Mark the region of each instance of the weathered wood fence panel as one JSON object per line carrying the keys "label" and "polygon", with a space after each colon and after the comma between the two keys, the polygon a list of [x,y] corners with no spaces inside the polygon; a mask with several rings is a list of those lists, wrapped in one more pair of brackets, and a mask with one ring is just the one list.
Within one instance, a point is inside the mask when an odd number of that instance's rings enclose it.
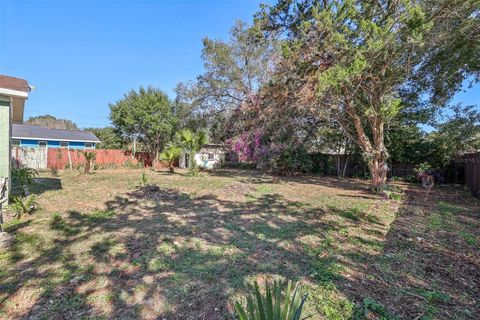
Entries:
{"label": "weathered wood fence panel", "polygon": [[391,163],[390,171],[389,175],[393,177],[398,177],[405,178],[416,174],[414,170],[416,166],[415,164],[403,163],[393,163],[392,165]]}
{"label": "weathered wood fence panel", "polygon": [[480,153],[474,153],[472,154],[468,154],[463,157],[464,167],[465,183],[475,197],[480,197]]}
{"label": "weathered wood fence panel", "polygon": [[[37,170],[54,168],[57,169],[64,169],[70,166],[76,167],[85,163],[85,158],[80,151],[71,149],[51,148],[32,148],[14,147],[12,150],[12,161],[16,166],[21,165],[33,168]],[[99,150],[88,150],[96,153],[96,157],[95,164],[102,165],[109,165],[124,166],[127,162],[133,165],[141,164],[145,167],[151,167],[153,163],[152,157],[149,153],[143,152],[138,152],[133,156],[131,151],[98,149]],[[162,168],[161,163],[157,167]]]}
{"label": "weathered wood fence panel", "polygon": [[[131,151],[104,149],[99,149],[95,150],[88,150],[96,153],[95,165],[114,165],[121,166],[129,162],[134,165],[140,163],[147,167],[152,167],[152,158],[149,153],[142,152],[138,152],[133,156]],[[52,149],[54,148],[48,150],[48,161],[47,168],[65,169],[70,165],[75,166],[85,164],[85,159],[83,155],[80,151],[63,149]]]}
{"label": "weathered wood fence panel", "polygon": [[20,165],[29,167],[37,170],[42,169],[47,169],[48,156],[47,152],[48,148],[24,148],[14,147],[12,150],[13,163],[18,166]]}

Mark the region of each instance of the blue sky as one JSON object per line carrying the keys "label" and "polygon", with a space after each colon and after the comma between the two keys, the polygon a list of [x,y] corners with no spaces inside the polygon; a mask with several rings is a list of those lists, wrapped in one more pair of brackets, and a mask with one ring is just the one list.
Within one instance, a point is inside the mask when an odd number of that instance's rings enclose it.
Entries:
{"label": "blue sky", "polygon": [[108,125],[108,104],[117,101],[130,89],[150,85],[157,86],[174,98],[173,89],[178,82],[190,80],[202,71],[201,51],[203,37],[227,39],[229,31],[236,19],[251,21],[252,16],[258,9],[260,1],[144,1],[114,2],[110,1],[96,2],[0,2],[0,73],[25,78],[37,88],[27,101],[25,118],[42,114],[51,114],[58,117],[71,119],[82,127]]}
{"label": "blue sky", "polygon": [[[178,82],[191,80],[202,71],[201,50],[203,37],[227,39],[229,30],[236,19],[250,21],[261,1],[190,1],[85,1],[63,2],[54,1],[0,2],[0,73],[24,78],[37,87],[27,102],[25,117],[47,114],[72,120],[81,127],[108,125],[109,103],[117,102],[129,89],[150,85],[163,89],[173,98],[173,89]],[[459,94],[454,101],[462,101],[466,104],[477,104],[480,99],[480,85]]]}

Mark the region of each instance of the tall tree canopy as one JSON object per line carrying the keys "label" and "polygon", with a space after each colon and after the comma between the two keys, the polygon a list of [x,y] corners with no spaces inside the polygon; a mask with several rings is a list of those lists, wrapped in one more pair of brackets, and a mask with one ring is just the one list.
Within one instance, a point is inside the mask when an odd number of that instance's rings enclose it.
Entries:
{"label": "tall tree canopy", "polygon": [[127,145],[126,141],[119,135],[117,133],[113,127],[105,127],[103,128],[85,128],[84,131],[89,131],[94,133],[101,141],[101,143],[96,145],[96,149],[124,149]]}
{"label": "tall tree canopy", "polygon": [[231,37],[228,42],[204,38],[202,56],[205,72],[197,77],[196,81],[189,83],[182,83],[177,86],[177,99],[182,102],[191,105],[196,113],[204,116],[204,125],[208,126],[213,140],[220,140],[225,138],[225,133],[228,129],[227,122],[232,111],[237,109],[241,104],[251,102],[255,95],[261,87],[270,77],[272,69],[272,60],[275,50],[275,42],[264,38],[258,29],[247,27],[243,22],[237,21],[230,33]]}
{"label": "tall tree canopy", "polygon": [[[328,111],[340,126],[345,134],[360,147],[369,166],[372,178],[372,187],[379,189],[385,184],[388,154],[384,140],[385,124],[409,108],[411,112],[420,112],[422,107],[432,107],[449,100],[467,78],[478,80],[480,41],[478,34],[480,18],[478,0],[446,0],[424,1],[401,0],[397,1],[344,0],[302,1],[280,0],[275,6],[264,6],[256,18],[256,23],[269,35],[273,34],[282,38],[283,60],[278,64],[272,83],[280,99],[300,106]],[[450,52],[457,60],[453,64],[445,58]],[[422,101],[427,95],[430,103]],[[436,81],[443,81],[440,86]]]}
{"label": "tall tree canopy", "polygon": [[176,112],[175,104],[161,90],[149,87],[145,90],[142,86],[138,91],[132,90],[121,99],[114,104],[110,104],[110,118],[114,126],[117,133],[123,138],[130,141],[136,139],[142,143],[154,156],[156,161],[159,152],[163,149],[172,138],[179,122]]}
{"label": "tall tree canopy", "polygon": [[46,127],[53,129],[79,130],[78,126],[72,121],[70,120],[57,118],[51,115],[43,115],[39,116],[31,117],[26,121],[25,120],[25,124],[41,126]]}

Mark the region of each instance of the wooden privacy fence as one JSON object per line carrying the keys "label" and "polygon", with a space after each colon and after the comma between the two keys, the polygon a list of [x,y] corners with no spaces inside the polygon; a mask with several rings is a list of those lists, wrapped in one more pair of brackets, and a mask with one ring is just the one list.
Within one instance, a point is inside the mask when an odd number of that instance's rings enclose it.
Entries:
{"label": "wooden privacy fence", "polygon": [[[85,158],[79,150],[55,148],[18,148],[16,147],[12,149],[12,156],[13,160],[16,165],[24,165],[36,169],[48,169],[52,168],[59,169],[64,169],[70,166],[77,166],[85,164]],[[141,164],[146,167],[151,167],[153,162],[153,158],[149,153],[143,152],[136,152],[133,156],[131,151],[103,149],[86,150],[96,152],[96,157],[95,164],[100,165],[109,165],[122,166],[128,164],[134,165]]]}
{"label": "wooden privacy fence", "polygon": [[[150,154],[143,152],[136,152],[134,156],[133,156],[131,151],[102,149],[96,150],[88,150],[96,153],[95,164],[100,165],[112,165],[121,166],[127,163],[134,165],[140,163],[147,167],[151,167],[153,160]],[[64,169],[70,165],[75,166],[81,165],[85,163],[85,158],[81,152],[76,150],[58,149],[48,149],[48,156],[47,167],[50,168]]]}
{"label": "wooden privacy fence", "polygon": [[471,153],[473,154],[468,154],[463,157],[464,167],[465,183],[475,197],[480,197],[480,153]]}
{"label": "wooden privacy fence", "polygon": [[23,165],[37,170],[40,169],[47,169],[47,157],[48,157],[46,148],[23,148],[13,147],[12,152],[13,164],[17,166]]}

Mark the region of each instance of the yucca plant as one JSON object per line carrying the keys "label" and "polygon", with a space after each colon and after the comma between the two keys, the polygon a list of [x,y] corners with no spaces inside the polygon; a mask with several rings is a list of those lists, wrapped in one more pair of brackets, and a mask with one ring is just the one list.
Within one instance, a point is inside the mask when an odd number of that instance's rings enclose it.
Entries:
{"label": "yucca plant", "polygon": [[95,160],[96,156],[96,153],[92,151],[89,152],[85,151],[81,151],[86,161],[85,164],[84,169],[84,173],[87,174],[90,172],[91,165],[92,165]]}
{"label": "yucca plant", "polygon": [[302,317],[302,313],[305,302],[309,294],[302,294],[300,284],[297,282],[292,294],[292,282],[288,281],[284,294],[282,294],[282,286],[276,280],[273,284],[273,288],[268,282],[265,286],[265,292],[262,296],[257,282],[255,281],[252,293],[246,297],[246,310],[238,300],[235,304],[235,310],[239,320],[296,320],[305,319],[308,317]]}

